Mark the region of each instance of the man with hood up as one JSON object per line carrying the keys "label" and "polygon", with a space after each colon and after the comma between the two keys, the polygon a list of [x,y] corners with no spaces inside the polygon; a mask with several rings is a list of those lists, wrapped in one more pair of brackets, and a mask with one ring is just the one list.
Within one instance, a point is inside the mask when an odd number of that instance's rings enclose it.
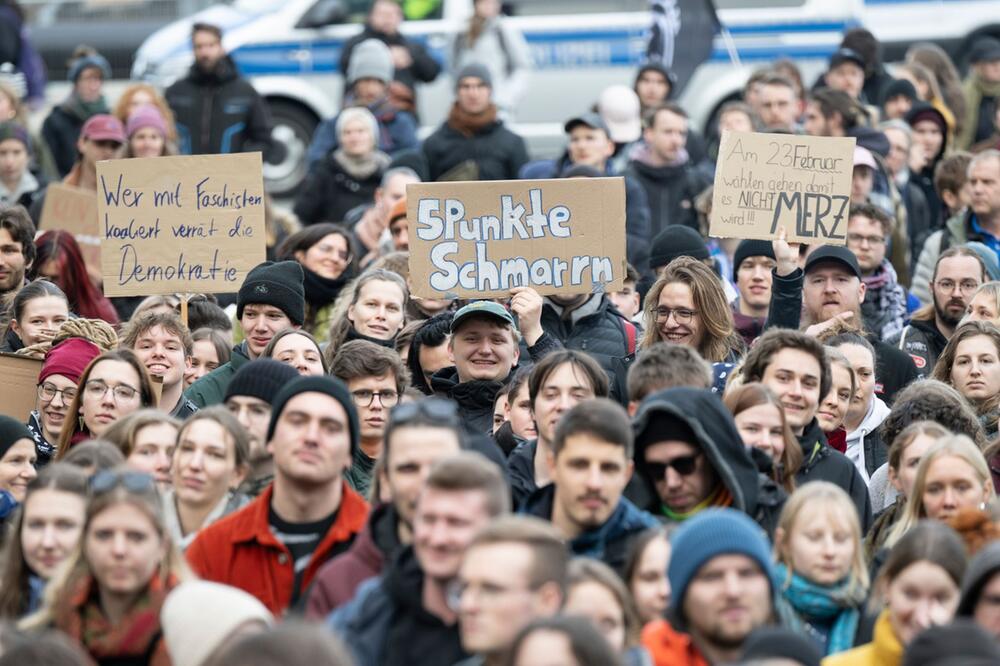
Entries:
{"label": "man with hood up", "polygon": [[671,522],[684,522],[708,508],[730,507],[746,513],[772,535],[785,499],[784,493],[765,475],[761,473],[743,442],[731,415],[716,395],[705,389],[678,387],[664,390],[648,396],[639,407],[633,421],[636,448],[635,461],[640,478],[644,480],[648,494],[646,499],[634,497],[639,505]]}

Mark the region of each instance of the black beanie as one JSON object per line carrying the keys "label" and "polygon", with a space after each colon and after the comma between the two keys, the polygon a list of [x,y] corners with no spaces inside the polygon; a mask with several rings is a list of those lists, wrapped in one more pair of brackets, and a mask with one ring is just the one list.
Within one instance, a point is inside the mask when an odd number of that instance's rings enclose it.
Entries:
{"label": "black beanie", "polygon": [[737,275],[740,265],[746,258],[756,256],[765,256],[775,260],[772,243],[769,241],[754,239],[745,239],[740,242],[735,251],[733,262],[733,281],[737,281]]}
{"label": "black beanie", "polygon": [[698,260],[708,259],[710,255],[705,241],[699,233],[690,227],[678,224],[672,224],[656,235],[652,242],[650,254],[650,267],[656,270],[668,264],[674,259],[681,256],[688,256]]}
{"label": "black beanie", "polygon": [[790,630],[776,627],[764,627],[753,631],[744,643],[744,650],[741,661],[751,661],[773,659],[785,659],[793,661],[804,666],[820,666],[822,655],[811,640]]}
{"label": "black beanie", "polygon": [[883,99],[883,106],[887,101],[896,97],[903,96],[913,102],[918,101],[918,93],[913,83],[905,79],[895,79],[886,87]]}
{"label": "black beanie", "polygon": [[903,656],[902,666],[994,666],[1000,662],[1000,648],[995,639],[976,623],[970,619],[958,618],[948,625],[930,627],[917,635],[908,645]]}
{"label": "black beanie", "polygon": [[276,307],[286,314],[293,324],[303,325],[305,317],[304,274],[301,266],[296,261],[284,261],[278,262],[266,261],[251,269],[239,290],[237,298],[237,318],[242,319],[244,307],[249,304],[262,304]]}
{"label": "black beanie", "polygon": [[22,439],[27,439],[34,442],[33,435],[26,425],[15,419],[8,416],[0,415],[0,458],[2,458],[12,446]]}
{"label": "black beanie", "polygon": [[275,397],[271,404],[272,410],[267,433],[267,440],[271,441],[279,417],[288,401],[301,393],[314,392],[322,393],[329,396],[338,401],[347,413],[350,433],[351,450],[352,456],[359,445],[359,428],[357,412],[351,395],[346,385],[340,380],[328,375],[320,376],[300,376],[285,384]]}
{"label": "black beanie", "polygon": [[225,401],[234,396],[247,396],[259,399],[270,405],[279,391],[283,386],[299,376],[298,372],[291,366],[270,358],[259,358],[243,365],[232,377],[228,385],[225,395]]}

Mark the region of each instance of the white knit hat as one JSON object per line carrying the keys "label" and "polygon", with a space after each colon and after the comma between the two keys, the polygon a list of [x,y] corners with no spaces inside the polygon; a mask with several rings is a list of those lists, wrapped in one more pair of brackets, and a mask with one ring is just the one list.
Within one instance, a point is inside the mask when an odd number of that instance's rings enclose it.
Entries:
{"label": "white knit hat", "polygon": [[162,607],[160,620],[163,633],[174,666],[202,666],[206,661],[232,634],[235,629],[248,622],[259,621],[270,627],[274,622],[273,614],[258,600],[244,591],[226,585],[200,580],[182,583],[169,594]]}

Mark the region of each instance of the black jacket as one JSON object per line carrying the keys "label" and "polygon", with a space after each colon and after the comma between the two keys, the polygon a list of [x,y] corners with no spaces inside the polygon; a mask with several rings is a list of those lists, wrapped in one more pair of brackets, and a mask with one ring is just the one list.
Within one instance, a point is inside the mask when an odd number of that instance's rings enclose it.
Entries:
{"label": "black jacket", "polygon": [[856,507],[861,523],[862,533],[866,533],[872,521],[872,508],[867,486],[864,480],[852,462],[843,454],[829,446],[817,420],[813,419],[798,439],[803,452],[803,462],[796,476],[796,484],[800,485],[813,481],[828,481],[840,487],[850,496]]}
{"label": "black jacket", "polygon": [[366,178],[352,176],[332,151],[322,160],[313,166],[296,199],[294,206],[294,212],[301,222],[306,225],[327,221],[339,223],[343,222],[347,213],[358,206],[370,204],[374,201],[375,190],[379,187],[384,169],[378,169]]}
{"label": "black jacket", "polygon": [[[659,516],[663,517],[662,504],[646,465],[645,450],[649,443],[643,441],[645,433],[657,416],[666,416],[687,426],[698,441],[690,443],[699,447],[732,497],[732,507],[742,511],[755,520],[771,535],[776,527],[786,496],[777,489],[772,480],[760,472],[743,443],[732,417],[717,395],[708,390],[683,387],[666,389],[647,397],[641,404],[633,420],[636,442],[635,458],[638,475],[645,483],[648,500],[638,505]],[[636,494],[627,490],[625,494],[636,498],[636,503],[644,501]]]}
{"label": "black jacket", "polygon": [[670,224],[682,224],[698,231],[699,225],[694,200],[705,187],[711,184],[705,180],[690,163],[677,166],[667,166],[655,167],[638,160],[632,160],[624,174],[638,181],[644,189],[647,197],[650,214],[650,240]]}
{"label": "black jacket", "polygon": [[511,452],[507,459],[507,469],[510,485],[512,501],[515,509],[520,508],[534,492],[538,490],[535,475],[534,460],[537,450],[537,440],[529,440],[520,445]]}
{"label": "black jacket", "polygon": [[266,104],[249,82],[239,76],[235,63],[227,55],[217,65],[213,72],[205,73],[194,63],[187,76],[171,85],[164,93],[167,103],[174,113],[180,149],[181,154],[224,154],[262,150],[266,159],[272,149],[269,113]]}
{"label": "black jacket", "polygon": [[478,172],[476,180],[505,180],[516,179],[519,170],[527,162],[528,156],[524,139],[510,130],[500,121],[494,121],[472,136],[466,136],[445,122],[423,142],[421,149],[427,164],[429,180],[436,181],[452,169],[467,162],[474,162]]}
{"label": "black jacket", "polygon": [[346,86],[346,76],[354,48],[363,41],[369,39],[377,39],[390,47],[395,46],[403,46],[408,50],[412,59],[411,66],[404,68],[395,68],[394,79],[404,84],[413,91],[418,82],[429,83],[437,77],[441,70],[440,64],[432,57],[428,53],[423,45],[407,38],[401,34],[390,35],[377,31],[370,26],[366,24],[361,32],[345,42],[340,57],[340,72],[344,74]]}
{"label": "black jacket", "polygon": [[911,320],[910,324],[905,327],[899,336],[890,341],[891,345],[909,355],[916,368],[919,378],[929,377],[948,340],[938,329],[934,320]]}
{"label": "black jacket", "polygon": [[81,107],[71,99],[53,108],[42,124],[41,134],[52,155],[60,178],[65,177],[70,171],[78,158],[77,142],[84,124],[88,118],[83,111]]}

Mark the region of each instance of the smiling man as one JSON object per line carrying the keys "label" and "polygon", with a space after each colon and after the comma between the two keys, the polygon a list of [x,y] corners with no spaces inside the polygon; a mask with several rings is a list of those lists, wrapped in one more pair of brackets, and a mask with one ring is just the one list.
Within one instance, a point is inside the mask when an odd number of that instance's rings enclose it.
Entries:
{"label": "smiling man", "polygon": [[255,596],[275,615],[280,615],[297,603],[322,565],[333,556],[347,549],[366,521],[369,505],[347,485],[343,477],[359,439],[358,417],[350,394],[343,382],[327,376],[301,376],[287,383],[274,399],[268,431],[268,447],[274,458],[274,483],[249,505],[203,530],[185,553],[191,566],[201,578],[236,586]]}
{"label": "smiling man", "polygon": [[184,373],[193,345],[190,333],[176,314],[157,312],[144,312],[130,321],[120,343],[121,348],[131,349],[142,363],[153,380],[161,385],[161,393],[158,408],[182,420],[196,412],[199,408],[183,395],[184,385]]}
{"label": "smiling man", "polygon": [[300,328],[305,318],[304,273],[297,261],[285,261],[277,262],[265,261],[249,271],[237,295],[237,316],[244,334],[244,341],[233,348],[230,361],[194,382],[184,393],[198,408],[223,402],[227,387],[236,371],[249,361],[259,357],[276,333],[286,328]]}

